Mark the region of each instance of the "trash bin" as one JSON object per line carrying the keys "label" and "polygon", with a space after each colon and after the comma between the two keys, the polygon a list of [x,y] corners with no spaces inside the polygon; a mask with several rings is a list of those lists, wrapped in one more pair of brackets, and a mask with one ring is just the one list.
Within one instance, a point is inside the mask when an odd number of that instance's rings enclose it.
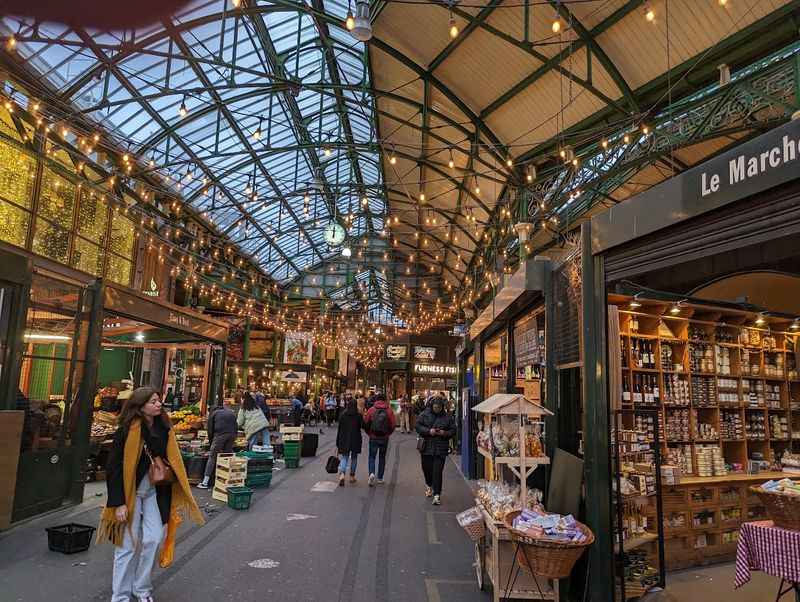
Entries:
{"label": "trash bin", "polygon": [[302,457],[312,457],[316,456],[319,440],[319,435],[315,433],[304,433],[302,441],[301,454]]}

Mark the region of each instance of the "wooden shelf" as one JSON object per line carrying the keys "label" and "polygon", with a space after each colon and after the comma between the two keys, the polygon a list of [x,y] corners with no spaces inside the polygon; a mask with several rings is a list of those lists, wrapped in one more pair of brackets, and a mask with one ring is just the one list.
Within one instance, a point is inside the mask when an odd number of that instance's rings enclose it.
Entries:
{"label": "wooden shelf", "polygon": [[[488,459],[493,461],[497,464],[501,464],[511,466],[520,466],[521,462],[519,457],[515,456],[508,457],[506,456],[498,456],[494,458],[490,452],[479,446],[478,449],[479,453]],[[540,457],[538,458],[526,458],[525,463],[529,466],[550,464],[550,459],[547,457]]]}
{"label": "wooden shelf", "polygon": [[650,543],[658,539],[658,535],[654,533],[646,533],[646,534],[629,539],[623,542],[623,550],[626,552],[637,548]]}

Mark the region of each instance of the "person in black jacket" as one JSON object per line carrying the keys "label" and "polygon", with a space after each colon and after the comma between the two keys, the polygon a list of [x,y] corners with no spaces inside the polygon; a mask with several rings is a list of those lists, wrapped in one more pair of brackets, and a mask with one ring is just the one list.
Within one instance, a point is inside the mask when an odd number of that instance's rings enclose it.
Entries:
{"label": "person in black jacket", "polygon": [[355,475],[358,457],[362,449],[362,438],[363,418],[357,408],[355,400],[351,399],[347,403],[346,407],[339,419],[337,435],[337,448],[340,456],[339,473],[339,486],[345,486],[345,477],[349,462],[350,474],[350,483],[356,483]]}
{"label": "person in black jacket", "polygon": [[215,410],[208,418],[207,427],[208,436],[210,443],[209,457],[207,462],[203,480],[196,486],[201,489],[208,489],[213,485],[211,481],[215,476],[218,453],[232,453],[238,430],[237,419],[228,402],[223,400],[223,405]]}
{"label": "person in black jacket", "polygon": [[424,442],[421,452],[421,463],[426,485],[426,497],[433,497],[433,504],[438,506],[441,502],[441,496],[443,472],[446,458],[450,450],[450,440],[455,433],[456,427],[453,416],[445,411],[445,400],[441,397],[433,397],[423,412],[419,415],[416,425],[416,431]]}

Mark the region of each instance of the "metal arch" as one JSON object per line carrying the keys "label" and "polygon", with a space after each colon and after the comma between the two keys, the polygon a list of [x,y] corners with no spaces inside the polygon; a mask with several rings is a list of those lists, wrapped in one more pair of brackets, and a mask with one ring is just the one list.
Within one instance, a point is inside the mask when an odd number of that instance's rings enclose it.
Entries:
{"label": "metal arch", "polygon": [[[101,62],[108,59],[103,51],[96,47],[92,39],[84,30],[76,29],[75,32],[84,42],[89,49],[94,53]],[[176,141],[187,155],[195,160],[199,168],[211,179],[213,175],[205,164],[197,160],[196,153],[178,137]],[[122,85],[125,86],[129,93],[136,95],[136,89],[127,78],[115,65],[108,68],[114,72],[115,76]],[[141,105],[162,128],[169,127],[161,115],[148,103]],[[219,187],[229,199],[243,215],[247,215],[246,209],[237,202],[234,197],[227,188],[220,184]],[[293,262],[278,246],[273,244],[272,246],[285,261],[296,271],[300,271]],[[267,233],[257,224],[256,226],[268,240]]]}
{"label": "metal arch", "polygon": [[[600,34],[590,33],[562,2],[554,0],[548,0],[550,4],[558,14],[571,24],[585,44],[597,58],[625,98],[633,112],[639,112],[639,105],[629,85],[617,67],[597,41],[595,36]],[[625,8],[634,9],[643,3],[639,0],[632,0]]]}
{"label": "metal arch", "polygon": [[626,4],[618,9],[587,33],[587,37],[580,38],[578,42],[569,45],[551,58],[545,60],[543,64],[493,101],[481,111],[480,116],[484,119],[514,97],[545,75],[552,69],[558,66],[573,53],[581,49],[587,45],[589,39],[594,39],[610,28],[641,5],[644,0],[629,0]]}
{"label": "metal arch", "polygon": [[[303,227],[299,219],[277,185],[266,167],[257,156],[247,136],[243,133],[236,120],[211,83],[203,69],[192,61],[193,53],[179,32],[172,38],[181,50],[185,59],[189,63],[197,78],[207,87],[209,92],[231,128],[239,139],[240,142],[252,158],[286,210],[296,222],[312,248],[316,251],[313,240]],[[254,221],[252,214],[244,208],[244,218],[248,221]],[[166,19],[162,24],[171,35],[172,31],[171,23]],[[227,236],[236,225],[232,225],[224,232]]]}

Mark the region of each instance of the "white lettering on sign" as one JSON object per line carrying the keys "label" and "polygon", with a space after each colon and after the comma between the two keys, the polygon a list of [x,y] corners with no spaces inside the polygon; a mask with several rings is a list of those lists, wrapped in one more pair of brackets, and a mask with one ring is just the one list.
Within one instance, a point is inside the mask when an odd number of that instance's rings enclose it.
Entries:
{"label": "white lettering on sign", "polygon": [[[763,174],[769,170],[777,168],[796,160],[800,149],[800,142],[785,135],[782,139],[782,144],[752,156],[740,155],[728,161],[728,184],[732,186]],[[702,172],[701,177],[701,197],[720,191],[720,174]]]}
{"label": "white lettering on sign", "polygon": [[189,326],[189,319],[185,316],[171,312],[170,311],[168,318],[168,322],[177,324],[181,326]]}
{"label": "white lettering on sign", "polygon": [[419,364],[415,364],[415,372],[423,374],[455,374],[457,370],[456,366],[442,365]]}

